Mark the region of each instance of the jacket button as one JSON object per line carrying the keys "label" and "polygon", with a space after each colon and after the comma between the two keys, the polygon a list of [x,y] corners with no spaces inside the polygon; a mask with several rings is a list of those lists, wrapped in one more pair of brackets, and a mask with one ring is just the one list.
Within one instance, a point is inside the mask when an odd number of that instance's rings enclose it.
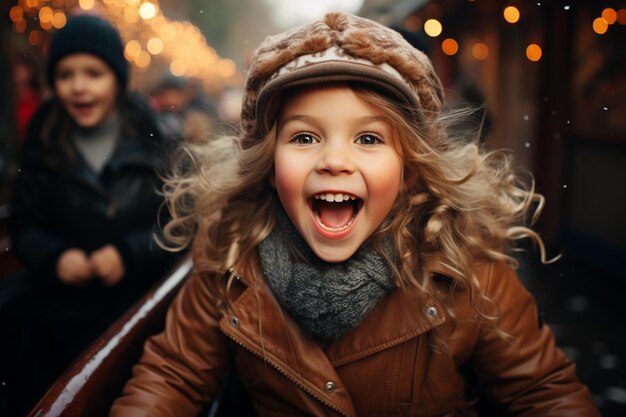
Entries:
{"label": "jacket button", "polygon": [[333,392],[336,388],[336,386],[334,382],[330,381],[325,384],[325,390],[328,392]]}
{"label": "jacket button", "polygon": [[434,318],[438,315],[438,310],[434,307],[432,306],[428,308],[426,313],[429,317]]}
{"label": "jacket button", "polygon": [[234,327],[238,327],[239,325],[239,320],[236,316],[232,316],[230,320],[230,324]]}

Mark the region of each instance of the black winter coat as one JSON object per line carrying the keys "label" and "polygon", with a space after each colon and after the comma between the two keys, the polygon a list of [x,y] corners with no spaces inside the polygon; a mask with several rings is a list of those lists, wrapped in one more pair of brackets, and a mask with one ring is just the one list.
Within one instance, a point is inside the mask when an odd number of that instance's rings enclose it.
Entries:
{"label": "black winter coat", "polygon": [[[122,124],[130,126],[130,132],[125,128],[111,157],[99,175],[95,173],[72,144],[65,144],[70,150],[63,150],[59,145],[49,146],[42,138],[42,129],[53,108],[53,103],[45,103],[33,119],[23,149],[21,166],[15,183],[10,230],[16,253],[37,280],[56,276],[55,270],[58,257],[65,250],[72,247],[82,249],[88,253],[112,243],[121,254],[127,272],[116,291],[125,298],[133,297],[159,278],[171,264],[173,256],[158,247],[152,238],[157,232],[157,213],[163,199],[156,193],[162,184],[157,173],[163,160],[165,145],[158,131],[150,107],[137,97],[129,97],[122,115]],[[94,280],[89,286],[101,288],[97,291],[101,297],[102,286]]]}

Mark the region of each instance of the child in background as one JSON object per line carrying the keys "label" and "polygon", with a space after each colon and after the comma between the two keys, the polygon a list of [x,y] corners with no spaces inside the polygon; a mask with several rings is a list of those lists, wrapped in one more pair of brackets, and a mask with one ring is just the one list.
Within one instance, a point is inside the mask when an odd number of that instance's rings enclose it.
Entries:
{"label": "child in background", "polygon": [[211,146],[191,148],[195,171],[188,162],[166,182],[167,197],[174,218],[164,232],[183,247],[193,239],[194,273],[170,309],[164,332],[150,339],[129,383],[111,410],[111,416],[194,416],[215,397],[231,371],[243,386],[257,415],[374,416],[476,416],[487,408],[503,416],[599,416],[588,390],[576,378],[574,365],[556,346],[552,331],[538,319],[535,302],[515,275],[516,260],[509,254],[517,240],[529,238],[538,243],[545,262],[541,238],[524,223],[536,219],[543,199],[511,168],[511,159],[502,153],[484,153],[478,146],[447,136],[446,127],[454,118],[442,113],[443,88],[427,57],[395,32],[369,20],[341,13],[329,13],[324,19],[264,40],[251,63],[243,104],[241,137],[212,141]]}
{"label": "child in background", "polygon": [[25,384],[19,395],[31,392],[30,402],[43,393],[66,366],[138,298],[145,291],[163,275],[172,262],[172,255],[158,247],[153,239],[162,198],[156,193],[163,186],[156,171],[161,165],[163,142],[146,101],[128,91],[129,66],[124,57],[122,40],[116,29],[106,21],[95,16],[81,15],[70,20],[65,27],[54,33],[47,58],[47,77],[54,94],[33,116],[22,150],[21,168],[16,179],[12,204],[10,230],[14,248],[34,283],[33,302],[26,311],[32,318],[32,323],[25,322],[23,328],[31,331],[25,342],[23,376]]}

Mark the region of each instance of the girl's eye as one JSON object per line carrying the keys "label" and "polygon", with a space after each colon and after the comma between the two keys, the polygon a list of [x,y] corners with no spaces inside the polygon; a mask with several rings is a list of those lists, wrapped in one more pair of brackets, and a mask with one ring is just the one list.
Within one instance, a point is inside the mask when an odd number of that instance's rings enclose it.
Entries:
{"label": "girl's eye", "polygon": [[60,80],[64,80],[70,78],[72,74],[71,73],[70,71],[59,71],[55,74],[55,78]]}
{"label": "girl's eye", "polygon": [[317,142],[317,138],[312,134],[308,133],[300,133],[291,137],[291,141],[300,144],[304,145],[316,143]]}
{"label": "girl's eye", "polygon": [[369,133],[367,133],[360,136],[356,139],[355,143],[363,145],[375,145],[380,143],[384,143],[383,139],[379,136],[375,134]]}
{"label": "girl's eye", "polygon": [[98,78],[102,76],[103,74],[103,72],[99,70],[95,69],[91,69],[87,71],[87,74],[92,78]]}

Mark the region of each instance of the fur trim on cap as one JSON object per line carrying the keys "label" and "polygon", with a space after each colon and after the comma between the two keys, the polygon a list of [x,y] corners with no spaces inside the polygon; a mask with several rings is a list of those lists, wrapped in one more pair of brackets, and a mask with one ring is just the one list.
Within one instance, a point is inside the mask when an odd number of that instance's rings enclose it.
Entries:
{"label": "fur trim on cap", "polygon": [[247,139],[255,141],[266,135],[271,126],[278,106],[274,99],[285,88],[323,82],[354,81],[370,85],[376,89],[382,89],[401,100],[401,104],[420,111],[423,117],[432,117],[441,112],[443,100],[442,85],[426,55],[412,46],[398,33],[371,20],[340,12],[327,13],[323,20],[314,22],[265,39],[256,51],[248,74],[241,115],[243,131]]}

